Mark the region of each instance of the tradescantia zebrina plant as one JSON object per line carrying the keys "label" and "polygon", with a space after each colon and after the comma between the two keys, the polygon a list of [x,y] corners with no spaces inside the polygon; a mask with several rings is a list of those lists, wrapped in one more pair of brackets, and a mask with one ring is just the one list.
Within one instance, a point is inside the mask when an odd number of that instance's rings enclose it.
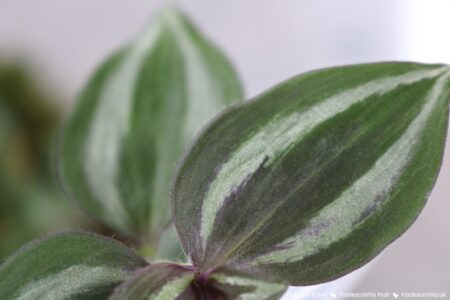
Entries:
{"label": "tradescantia zebrina plant", "polygon": [[[4,299],[37,299],[27,297],[26,290],[37,291],[33,295],[52,295],[52,286],[63,284],[52,299],[91,299],[99,287],[118,285],[109,299],[278,299],[288,285],[306,285],[329,281],[364,265],[407,229],[422,209],[439,172],[447,130],[450,93],[450,70],[448,66],[407,63],[377,63],[325,69],[304,74],[287,81],[256,98],[227,110],[205,128],[182,160],[172,188],[173,217],[184,249],[189,258],[189,264],[157,263],[145,264],[118,244],[91,236],[68,234],[62,237],[54,237],[24,249],[5,263],[0,270],[0,295]],[[57,267],[45,268],[45,257],[34,268],[34,259],[58,242],[60,249],[70,249],[70,259],[65,259],[65,250],[54,251],[52,257]],[[100,251],[82,243],[74,247],[70,241],[81,236],[102,247]],[[85,270],[92,280],[86,285],[78,284],[82,279],[75,269]],[[33,266],[29,275],[23,271],[28,265]],[[114,263],[108,260],[104,257],[115,257]],[[110,250],[120,253],[109,256]],[[93,250],[86,253],[85,246]]]}
{"label": "tradescantia zebrina plant", "polygon": [[[450,68],[443,66],[402,63],[380,63],[327,69],[308,73],[292,79],[248,102],[230,109],[214,120],[200,135],[181,163],[172,191],[174,220],[185,251],[190,258],[192,266],[153,265],[138,272],[117,289],[113,299],[137,299],[170,295],[169,299],[220,299],[238,297],[245,299],[270,299],[278,297],[281,286],[264,289],[276,293],[261,295],[253,283],[253,296],[235,296],[250,278],[271,282],[289,285],[307,285],[332,280],[364,265],[407,229],[420,212],[435,181],[441,162],[446,134],[450,93]],[[237,285],[223,285],[231,282]]]}
{"label": "tradescantia zebrina plant", "polygon": [[[279,299],[288,285],[307,285],[329,281],[363,266],[405,231],[413,222],[423,207],[436,179],[441,163],[447,131],[450,94],[450,66],[407,63],[376,63],[330,68],[311,72],[292,78],[254,99],[232,107],[218,116],[204,128],[183,158],[173,181],[171,192],[172,217],[189,262],[183,264],[172,262],[146,262],[124,246],[111,240],[84,233],[70,233],[54,236],[25,247],[0,267],[0,299],[159,299],[193,300],[198,299]],[[146,173],[128,173],[120,169],[106,169],[130,182],[155,180]],[[112,219],[123,216],[112,208],[109,223],[114,224],[132,224],[134,210],[128,210],[127,218],[117,221]],[[122,141],[125,148],[152,140],[152,135],[138,130],[140,139]],[[151,156],[141,155],[134,161],[145,171]],[[74,137],[90,131],[73,128]],[[79,114],[80,118],[90,113],[88,104]],[[101,148],[106,156],[116,152],[107,147]],[[70,146],[62,154],[70,155]],[[119,126],[111,120],[109,126]],[[152,93],[150,88],[141,93]]]}

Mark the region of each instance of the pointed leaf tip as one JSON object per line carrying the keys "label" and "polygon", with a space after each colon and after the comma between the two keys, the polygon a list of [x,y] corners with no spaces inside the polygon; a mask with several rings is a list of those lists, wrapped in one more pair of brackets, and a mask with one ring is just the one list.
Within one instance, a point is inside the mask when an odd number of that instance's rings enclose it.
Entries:
{"label": "pointed leaf tip", "polygon": [[62,143],[60,171],[64,188],[71,198],[75,199],[83,209],[103,222],[126,233],[151,240],[170,222],[169,201],[169,185],[182,149],[189,143],[202,125],[229,104],[239,101],[242,97],[241,87],[235,72],[221,52],[204,39],[187,19],[176,11],[167,11],[142,34],[111,57],[101,66],[83,91],[73,113],[68,120]]}
{"label": "pointed leaf tip", "polygon": [[287,81],[253,100],[235,107],[215,119],[201,135],[187,155],[180,168],[173,189],[173,208],[176,226],[186,251],[196,266],[204,270],[224,265],[258,274],[291,285],[304,285],[332,280],[364,265],[404,232],[416,218],[423,207],[437,177],[442,158],[447,129],[450,91],[450,72],[447,66],[427,65],[408,63],[378,63],[324,69],[304,74]]}

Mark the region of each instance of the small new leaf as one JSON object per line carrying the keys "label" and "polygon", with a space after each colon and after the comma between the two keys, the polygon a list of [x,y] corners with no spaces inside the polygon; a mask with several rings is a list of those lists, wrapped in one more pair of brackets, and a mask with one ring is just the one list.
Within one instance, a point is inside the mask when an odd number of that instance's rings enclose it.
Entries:
{"label": "small new leaf", "polygon": [[102,65],[81,95],[74,112],[68,121],[62,145],[61,170],[63,184],[67,193],[79,203],[82,208],[105,223],[124,232],[149,240],[155,238],[170,222],[169,188],[176,164],[185,145],[190,142],[201,126],[226,106],[241,99],[241,87],[234,71],[221,53],[198,33],[185,17],[170,9],[162,12],[150,26],[140,36],[114,55]]}
{"label": "small new leaf", "polygon": [[107,299],[114,289],[136,269],[146,266],[146,262],[135,254],[124,245],[116,241],[88,233],[62,233],[37,241],[25,246],[2,264],[0,268],[0,299],[16,299],[25,300],[46,299],[53,300],[76,299]]}
{"label": "small new leaf", "polygon": [[194,278],[194,273],[191,267],[167,263],[162,263],[158,264],[152,265],[137,271],[131,276],[121,285],[116,290],[109,300],[139,300],[152,299],[159,300],[168,299],[166,300],[178,299],[189,287]]}
{"label": "small new leaf", "polygon": [[190,266],[167,263],[153,264],[137,271],[126,281],[116,289],[110,300],[144,300],[148,299],[159,300],[206,300],[210,299],[219,300],[272,300],[279,299],[286,289],[284,285],[274,283],[270,283],[259,280],[240,274],[234,274],[224,270],[219,271],[209,274],[200,274],[194,267]]}
{"label": "small new leaf", "polygon": [[377,63],[325,69],[304,74],[287,81],[253,100],[237,106],[221,115],[206,128],[186,156],[179,170],[173,189],[173,208],[175,223],[184,247],[194,264],[204,272],[226,266],[264,276],[272,280],[292,285],[305,285],[328,281],[343,275],[367,263],[408,228],[422,209],[437,177],[441,162],[447,129],[450,88],[450,70],[447,66],[406,63]]}

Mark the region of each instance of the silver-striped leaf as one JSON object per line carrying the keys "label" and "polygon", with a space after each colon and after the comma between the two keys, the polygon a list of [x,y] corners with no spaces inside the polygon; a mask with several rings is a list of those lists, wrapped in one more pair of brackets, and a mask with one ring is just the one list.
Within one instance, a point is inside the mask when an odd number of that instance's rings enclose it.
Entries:
{"label": "silver-striped leaf", "polygon": [[247,274],[242,274],[228,270],[219,270],[219,271],[211,275],[211,280],[218,289],[225,291],[226,300],[236,299],[237,300],[278,300],[284,294],[287,289],[287,286],[278,283],[266,281],[252,277]]}
{"label": "silver-striped leaf", "polygon": [[408,228],[422,209],[437,177],[441,162],[447,129],[450,88],[450,67],[409,63],[378,63],[330,68],[310,72],[291,79],[252,100],[230,109],[217,118],[203,131],[182,162],[172,191],[175,223],[184,247],[194,264],[204,272],[225,265],[259,274],[290,285],[305,285],[328,281],[343,275],[367,263]]}
{"label": "silver-striped leaf", "polygon": [[130,249],[117,241],[89,233],[75,232],[58,234],[33,242],[25,246],[4,262],[0,267],[0,299],[9,300],[34,300],[41,299],[52,300],[81,299],[85,300],[92,299],[107,299],[114,289],[118,285],[137,269],[144,267],[147,263]]}
{"label": "silver-striped leaf", "polygon": [[171,8],[161,12],[141,35],[113,55],[100,67],[80,96],[74,111],[67,122],[61,150],[61,170],[63,185],[70,197],[75,199],[85,210],[105,223],[124,232],[152,241],[170,221],[169,186],[182,150],[192,139],[202,125],[226,106],[242,98],[241,87],[235,72],[222,54],[202,36],[184,16]]}
{"label": "silver-striped leaf", "polygon": [[206,300],[210,299],[219,300],[272,300],[279,299],[286,289],[286,286],[280,284],[267,282],[252,278],[242,274],[231,273],[225,270],[217,271],[214,273],[200,275],[194,267],[185,265],[180,265],[169,263],[159,263],[140,269],[116,289],[110,300],[144,300],[148,299],[157,300]]}
{"label": "silver-striped leaf", "polygon": [[138,270],[117,288],[114,293],[110,298],[110,300],[144,300],[148,299],[157,300],[168,300],[177,299],[182,296],[186,289],[188,289],[194,277],[194,273],[192,267],[167,263],[158,263]]}

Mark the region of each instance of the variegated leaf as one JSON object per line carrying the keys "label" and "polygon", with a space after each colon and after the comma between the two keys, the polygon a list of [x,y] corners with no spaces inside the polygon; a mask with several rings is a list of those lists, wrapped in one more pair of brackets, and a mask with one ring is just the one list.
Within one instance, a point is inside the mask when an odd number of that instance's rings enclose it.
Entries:
{"label": "variegated leaf", "polygon": [[170,300],[179,298],[190,285],[195,276],[192,267],[166,263],[161,263],[159,264],[151,265],[136,272],[126,281],[118,287],[110,299],[113,300],[142,300],[146,299],[163,300]]}
{"label": "variegated leaf", "polygon": [[209,274],[199,274],[195,268],[191,266],[163,263],[159,263],[139,270],[125,282],[117,288],[110,300],[142,300],[146,299],[159,300],[206,300],[210,299],[219,300],[266,300],[279,299],[286,289],[284,285],[257,280],[241,274],[233,274],[226,271],[220,271]]}
{"label": "variegated leaf", "polygon": [[204,130],[185,158],[179,170],[173,190],[173,207],[175,223],[185,249],[195,265],[204,272],[225,265],[267,276],[273,280],[293,285],[303,285],[327,281],[343,275],[365,264],[406,230],[416,218],[424,205],[437,176],[441,162],[447,127],[450,89],[450,70],[448,66],[405,63],[377,63],[325,69],[304,74],[287,81],[253,100],[235,107],[221,115]]}
{"label": "variegated leaf", "polygon": [[232,299],[241,300],[278,300],[283,295],[287,288],[285,285],[272,282],[269,282],[254,278],[250,276],[226,270],[211,274],[211,280],[218,289],[226,291],[225,295],[227,296],[226,300]]}
{"label": "variegated leaf", "polygon": [[88,233],[62,233],[29,244],[18,251],[0,266],[0,299],[10,300],[14,299],[27,300],[45,299],[50,300],[77,299],[107,299],[115,287],[130,275],[134,270],[145,266],[146,262],[135,254],[124,245],[116,241]]}
{"label": "variegated leaf", "polygon": [[168,8],[162,12],[140,36],[107,60],[91,80],[81,96],[73,114],[68,121],[62,145],[61,172],[65,189],[85,210],[105,223],[128,234],[140,235],[143,239],[153,240],[170,221],[169,198],[169,185],[182,149],[193,137],[201,126],[223,108],[241,98],[241,88],[234,71],[221,53],[198,33],[185,17]]}

